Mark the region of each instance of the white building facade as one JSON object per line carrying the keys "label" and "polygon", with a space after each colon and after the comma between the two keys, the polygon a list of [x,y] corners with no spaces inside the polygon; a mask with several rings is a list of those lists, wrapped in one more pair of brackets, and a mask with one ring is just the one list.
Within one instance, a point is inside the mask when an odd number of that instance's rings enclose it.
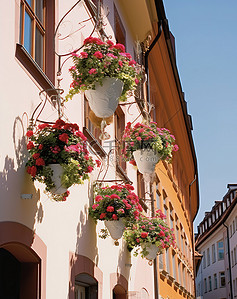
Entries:
{"label": "white building facade", "polygon": [[236,205],[237,195],[236,196],[237,185],[229,184],[227,193],[224,197],[222,201],[216,201],[211,211],[206,213],[204,220],[199,224],[198,229],[195,246],[198,253],[202,255],[202,260],[196,272],[196,297],[202,299],[212,299],[216,298],[225,299],[229,298],[233,299],[237,296],[236,289],[236,238],[236,221],[237,209]]}

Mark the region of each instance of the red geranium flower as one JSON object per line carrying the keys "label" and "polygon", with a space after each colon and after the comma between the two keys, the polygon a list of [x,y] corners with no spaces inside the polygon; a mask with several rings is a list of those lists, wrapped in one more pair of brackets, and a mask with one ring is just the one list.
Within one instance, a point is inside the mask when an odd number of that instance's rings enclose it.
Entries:
{"label": "red geranium flower", "polygon": [[61,141],[66,143],[67,145],[69,138],[68,134],[64,133],[60,135],[59,136],[59,140],[61,140]]}
{"label": "red geranium flower", "polygon": [[26,135],[27,137],[31,137],[33,135],[33,131],[32,130],[28,130],[30,131],[27,131]]}
{"label": "red geranium flower", "polygon": [[142,232],[141,234],[141,238],[146,238],[148,235],[148,233],[146,232]]}

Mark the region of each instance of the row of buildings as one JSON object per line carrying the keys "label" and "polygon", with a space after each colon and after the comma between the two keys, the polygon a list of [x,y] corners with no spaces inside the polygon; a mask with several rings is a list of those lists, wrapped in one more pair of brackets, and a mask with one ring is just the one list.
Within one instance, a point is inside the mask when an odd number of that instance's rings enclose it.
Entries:
{"label": "row of buildings", "polygon": [[219,298],[224,299],[230,298],[232,299],[237,297],[237,209],[236,205],[237,199],[237,184],[228,184],[228,190],[221,201],[216,201],[210,212],[206,212],[203,221],[199,224],[196,238],[195,247],[199,254],[197,255],[196,282],[196,290],[197,298],[209,299],[214,298]]}
{"label": "row of buildings", "polygon": [[[99,298],[164,299],[195,298],[194,247],[193,222],[199,208],[199,193],[196,155],[192,135],[192,124],[177,70],[175,54],[175,40],[170,32],[162,0],[102,0],[67,0],[20,0],[10,1],[4,0],[2,4],[0,30],[3,41],[1,49],[1,85],[0,134],[1,138],[0,169],[0,297],[6,299],[28,298],[35,299],[67,298],[72,299]],[[87,138],[88,144],[96,157],[104,163],[110,162],[105,181],[114,180],[132,183],[143,204],[149,214],[152,205],[162,210],[166,216],[169,226],[175,230],[177,246],[168,249],[154,261],[151,267],[145,259],[133,256],[127,249],[122,239],[116,247],[110,238],[104,240],[98,237],[99,232],[103,225],[102,221],[96,225],[87,213],[92,200],[91,187],[101,177],[95,172],[85,184],[71,187],[69,196],[65,202],[52,201],[43,191],[45,186],[35,180],[34,184],[25,170],[25,164],[28,158],[26,132],[31,118],[38,123],[56,121],[60,112],[62,119],[72,123],[77,123]],[[144,184],[143,177],[134,166],[121,160],[118,151],[109,157],[111,143],[99,139],[98,129],[89,117],[90,108],[83,94],[77,95],[62,107],[58,107],[54,96],[60,91],[63,98],[67,94],[71,81],[68,70],[72,63],[70,54],[81,47],[85,38],[91,35],[100,37],[102,33],[110,37],[112,41],[124,44],[127,51],[144,66],[147,80],[142,85],[138,93],[129,99],[132,105],[119,105],[114,115],[112,124],[106,128],[113,141],[119,142],[127,121],[143,120],[144,115],[144,103],[148,102],[149,106],[154,108],[151,112],[151,117],[159,126],[168,128],[175,136],[180,149],[174,156],[172,163],[158,162],[151,186],[151,199],[147,199],[144,193]],[[223,244],[217,237],[215,241],[219,251],[226,240],[223,234]],[[233,254],[236,263],[236,248],[229,248]],[[223,283],[223,278],[217,269],[216,273]],[[226,234],[226,229],[222,224],[221,228]],[[204,274],[207,281],[209,275]],[[219,203],[216,208],[219,212]]]}

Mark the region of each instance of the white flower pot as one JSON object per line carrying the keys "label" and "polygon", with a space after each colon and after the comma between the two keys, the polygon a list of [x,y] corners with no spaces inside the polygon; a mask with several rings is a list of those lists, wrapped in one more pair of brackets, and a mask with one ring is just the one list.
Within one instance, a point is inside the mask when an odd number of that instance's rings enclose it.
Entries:
{"label": "white flower pot", "polygon": [[50,190],[52,193],[57,194],[62,194],[66,192],[67,190],[68,189],[64,187],[61,182],[61,178],[63,173],[63,167],[59,164],[49,164],[49,166],[53,171],[52,180],[55,185],[55,187]]}
{"label": "white flower pot", "polygon": [[156,164],[157,164],[161,157],[161,155],[160,155],[153,150],[151,149],[141,149],[133,152],[133,155],[138,168],[139,172],[143,174],[148,173],[146,174],[151,174],[154,172]]}
{"label": "white flower pot", "polygon": [[112,239],[117,240],[121,238],[125,229],[125,225],[122,219],[118,219],[120,220],[113,220],[109,221],[105,220],[105,225],[109,232]]}
{"label": "white flower pot", "polygon": [[[160,250],[161,249],[154,244],[147,244],[146,246],[146,250],[148,253],[149,254],[144,257],[149,260],[153,260],[155,259],[157,255]],[[143,250],[145,248],[145,244],[143,244],[141,246]]]}
{"label": "white flower pot", "polygon": [[123,88],[124,83],[119,79],[115,78],[105,77],[103,80],[103,84],[102,86],[98,83],[95,84],[95,90],[87,90],[86,89],[85,94],[88,100],[90,108],[94,112],[97,117],[104,118],[110,117],[115,111],[118,105],[119,98],[121,95]]}

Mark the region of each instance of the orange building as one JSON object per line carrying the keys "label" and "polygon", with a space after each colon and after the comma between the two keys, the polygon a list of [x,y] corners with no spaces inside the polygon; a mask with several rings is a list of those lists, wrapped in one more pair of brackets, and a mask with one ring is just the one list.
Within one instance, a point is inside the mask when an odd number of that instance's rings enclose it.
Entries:
{"label": "orange building", "polygon": [[198,210],[199,202],[199,191],[198,184],[197,163],[192,136],[192,128],[191,117],[187,111],[187,107],[179,77],[175,59],[175,48],[174,39],[169,30],[168,22],[166,18],[163,6],[162,1],[155,1],[158,15],[158,28],[154,29],[157,34],[146,55],[148,56],[149,84],[149,94],[150,102],[156,107],[153,111],[153,119],[158,123],[159,127],[166,127],[175,135],[179,150],[174,156],[172,163],[160,162],[156,167],[157,180],[155,185],[156,206],[163,211],[171,228],[175,231],[177,247],[168,249],[165,253],[159,257],[159,293],[162,297],[175,299],[184,297],[189,298],[194,297],[194,277],[193,258],[194,254],[193,235],[193,221]]}

